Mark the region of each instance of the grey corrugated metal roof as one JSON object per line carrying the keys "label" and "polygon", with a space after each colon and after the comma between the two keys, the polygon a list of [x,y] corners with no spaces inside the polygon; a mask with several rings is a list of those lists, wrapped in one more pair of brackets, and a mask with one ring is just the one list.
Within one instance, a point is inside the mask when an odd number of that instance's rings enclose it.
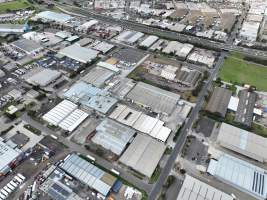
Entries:
{"label": "grey corrugated metal roof", "polygon": [[153,111],[161,113],[171,114],[175,106],[180,98],[180,95],[167,91],[151,85],[141,82],[140,82],[128,93],[127,98],[131,99],[135,102],[146,106],[151,108]]}
{"label": "grey corrugated metal roof", "polygon": [[120,155],[123,150],[135,133],[136,132],[132,129],[128,127],[110,119],[105,119],[96,129],[97,133],[96,134],[92,139],[93,142],[100,145],[118,155]]}
{"label": "grey corrugated metal roof", "polygon": [[161,158],[166,148],[164,144],[155,140],[151,137],[139,134],[135,138],[131,144],[124,153],[119,160],[122,163],[149,177],[151,177]]}
{"label": "grey corrugated metal roof", "polygon": [[61,54],[78,61],[83,63],[87,63],[92,61],[92,60],[96,58],[99,52],[95,50],[83,47],[81,47],[75,44],[72,45],[67,47],[66,47],[59,52]]}
{"label": "grey corrugated metal roof", "polygon": [[238,106],[235,117],[235,121],[239,123],[243,124],[250,127],[253,120],[253,112],[257,96],[256,93],[250,92],[247,90],[241,90],[239,93],[239,101]]}
{"label": "grey corrugated metal roof", "polygon": [[60,164],[60,167],[65,171],[83,183],[94,189],[106,197],[109,192],[114,183],[115,183],[116,179],[114,176],[110,175],[110,176],[112,180],[110,182],[106,182],[101,178],[106,175],[106,172],[105,172],[82,158],[75,154],[71,154],[64,162]]}
{"label": "grey corrugated metal roof", "polygon": [[210,111],[209,112],[218,114],[223,117],[226,115],[227,110],[228,106],[232,93],[231,91],[220,87],[215,87],[214,91],[207,105],[206,110]]}

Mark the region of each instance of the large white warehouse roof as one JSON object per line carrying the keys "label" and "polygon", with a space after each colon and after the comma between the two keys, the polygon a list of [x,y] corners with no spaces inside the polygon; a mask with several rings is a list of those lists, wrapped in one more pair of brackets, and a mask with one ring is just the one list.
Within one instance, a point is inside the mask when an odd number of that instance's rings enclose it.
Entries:
{"label": "large white warehouse roof", "polygon": [[266,199],[267,195],[267,172],[263,169],[244,161],[234,157],[226,154],[222,154],[217,160],[212,159],[208,167],[208,173],[233,186],[237,188],[242,191],[246,192],[251,195],[257,198],[262,200]]}
{"label": "large white warehouse roof", "polygon": [[68,57],[80,62],[84,63],[88,63],[95,59],[98,55],[99,52],[95,50],[83,47],[78,46],[80,45],[73,44],[73,45],[66,47],[59,52],[61,54]]}
{"label": "large white warehouse roof", "polygon": [[266,162],[267,160],[267,139],[263,137],[257,135],[253,133],[233,126],[225,123],[222,123],[217,140],[218,143],[222,146],[236,152],[261,162]]}
{"label": "large white warehouse roof", "polygon": [[186,176],[181,189],[178,196],[177,200],[233,200],[233,197],[209,185],[191,176],[186,174]]}
{"label": "large white warehouse roof", "polygon": [[83,122],[88,116],[88,114],[78,109],[77,110],[78,106],[70,101],[66,100],[64,100],[56,106],[51,110],[43,116],[43,119],[49,123],[55,126],[58,126],[67,131],[71,132]]}
{"label": "large white warehouse roof", "polygon": [[166,142],[172,130],[164,126],[164,122],[156,118],[151,117],[143,113],[130,108],[126,105],[118,104],[115,110],[111,113],[109,117],[113,119],[115,119],[121,123],[130,126],[139,131],[145,133],[154,138],[163,142]]}
{"label": "large white warehouse roof", "polygon": [[41,12],[36,15],[36,17],[44,20],[50,21],[54,21],[64,23],[62,22],[67,22],[72,19],[74,18],[69,15],[63,13],[59,13],[50,11],[43,11],[45,12]]}

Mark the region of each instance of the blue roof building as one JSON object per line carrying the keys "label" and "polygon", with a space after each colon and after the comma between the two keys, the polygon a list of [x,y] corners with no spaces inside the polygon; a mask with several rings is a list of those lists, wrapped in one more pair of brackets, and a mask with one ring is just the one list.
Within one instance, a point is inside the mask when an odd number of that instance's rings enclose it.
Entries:
{"label": "blue roof building", "polygon": [[75,103],[79,103],[83,106],[89,108],[91,108],[103,114],[106,114],[118,101],[118,100],[112,97],[109,92],[103,89],[100,89],[90,84],[88,84],[82,81],[75,83],[64,95],[65,98]]}

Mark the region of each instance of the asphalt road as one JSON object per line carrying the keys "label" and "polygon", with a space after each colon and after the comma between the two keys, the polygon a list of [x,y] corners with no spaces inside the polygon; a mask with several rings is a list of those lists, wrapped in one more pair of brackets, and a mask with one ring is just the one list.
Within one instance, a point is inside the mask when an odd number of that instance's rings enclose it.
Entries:
{"label": "asphalt road", "polygon": [[[200,38],[196,36],[189,35],[178,33],[173,31],[165,30],[158,28],[149,26],[135,22],[127,20],[121,19],[115,19],[109,16],[107,16],[83,9],[72,6],[64,5],[59,5],[59,7],[71,13],[77,13],[77,14],[93,18],[107,23],[119,25],[125,28],[128,28],[133,30],[142,32],[148,34],[157,35],[160,37],[165,38],[171,40],[175,40],[183,42],[187,42],[204,48],[209,48],[214,49],[219,51],[221,50],[232,51],[244,54],[244,55],[251,56],[257,58],[267,58],[267,52],[265,51],[257,50],[234,45],[231,43],[224,43],[213,41],[208,39]],[[233,31],[236,32],[237,30]]]}

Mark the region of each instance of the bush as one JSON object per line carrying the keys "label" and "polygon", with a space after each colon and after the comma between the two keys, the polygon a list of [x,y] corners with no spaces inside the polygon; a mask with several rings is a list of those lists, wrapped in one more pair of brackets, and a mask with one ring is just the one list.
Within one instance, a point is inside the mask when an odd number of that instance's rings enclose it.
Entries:
{"label": "bush", "polygon": [[175,180],[175,176],[171,175],[169,176],[168,177],[165,184],[164,183],[164,187],[168,188],[173,184]]}

